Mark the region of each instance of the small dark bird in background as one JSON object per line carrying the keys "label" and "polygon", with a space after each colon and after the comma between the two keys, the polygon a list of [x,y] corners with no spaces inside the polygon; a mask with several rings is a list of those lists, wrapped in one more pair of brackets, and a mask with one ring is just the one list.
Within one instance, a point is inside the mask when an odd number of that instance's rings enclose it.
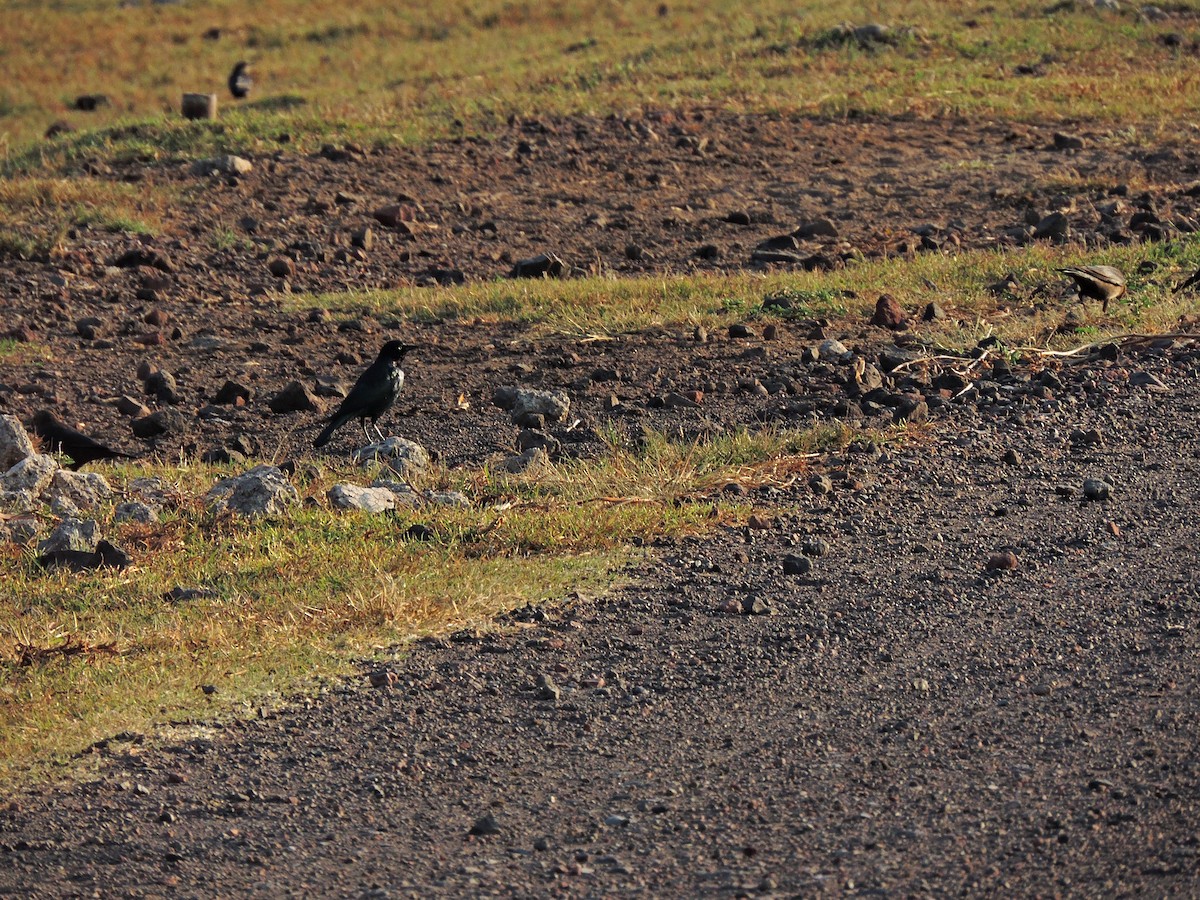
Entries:
{"label": "small dark bird in background", "polygon": [[1195,273],[1174,289],[1173,294],[1177,294],[1200,283],[1200,270],[1197,270]]}
{"label": "small dark bird in background", "polygon": [[88,463],[98,460],[121,458],[129,458],[130,455],[105,446],[86,434],[59,420],[48,410],[39,410],[30,421],[30,430],[39,437],[49,452],[58,452],[70,457],[71,462],[66,466],[74,471]]}
{"label": "small dark bird in background", "polygon": [[63,549],[52,551],[38,556],[38,563],[47,570],[64,569],[80,573],[99,568],[109,568],[123,570],[129,567],[132,561],[124,551],[104,539],[98,542],[94,552]]}
{"label": "small dark bird in background", "polygon": [[1126,280],[1123,274],[1116,268],[1109,266],[1080,266],[1078,267],[1066,267],[1058,270],[1075,281],[1081,299],[1092,299],[1102,301],[1102,310],[1107,311],[1108,303],[1127,294]]}
{"label": "small dark bird in background", "polygon": [[248,96],[253,83],[252,79],[248,71],[248,63],[240,60],[233,69],[228,79],[228,87],[233,97],[237,99],[243,99]]}
{"label": "small dark bird in background", "polygon": [[381,441],[383,437],[376,421],[392,406],[404,382],[404,373],[400,366],[404,356],[417,347],[393,339],[384,345],[375,361],[360,376],[337,410],[329,419],[326,426],[314,441],[314,447],[319,448],[328,443],[335,430],[352,419],[358,418],[369,443],[371,439],[366,423],[369,418]]}

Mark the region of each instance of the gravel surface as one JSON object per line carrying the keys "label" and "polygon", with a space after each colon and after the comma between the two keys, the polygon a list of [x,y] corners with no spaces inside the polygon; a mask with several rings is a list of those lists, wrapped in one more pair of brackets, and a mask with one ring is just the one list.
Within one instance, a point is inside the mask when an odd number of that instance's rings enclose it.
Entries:
{"label": "gravel surface", "polygon": [[[234,726],[207,725],[161,742],[125,734],[93,750],[103,761],[93,781],[17,792],[0,801],[0,896],[424,896],[1196,895],[1200,784],[1197,502],[1200,498],[1200,347],[1193,338],[1141,342],[1079,360],[1007,367],[998,356],[902,373],[888,332],[852,322],[826,326],[855,354],[844,362],[803,355],[827,335],[814,323],[786,323],[769,342],[755,324],[744,337],[656,329],[599,344],[468,322],[413,328],[429,347],[413,363],[396,416],[382,424],[435,450],[451,466],[512,452],[520,430],[490,399],[499,385],[568,390],[581,427],[550,429],[565,456],[595,452],[602,422],[693,436],[741,425],[928,420],[915,440],[879,451],[862,445],[814,462],[812,478],[755,493],[756,526],[647,548],[626,589],[512,613],[491,630],[428,641],[318,697]],[[0,408],[25,417],[45,405],[122,449],[178,456],[252,435],[262,456],[304,457],[315,413],[270,414],[267,401],[293,379],[351,378],[385,338],[376,324],[348,331],[245,296],[268,262],[251,254],[206,258],[182,236],[167,250],[186,262],[154,301],[133,298],[143,272],[107,273],[112,238],[94,234],[61,268],[22,263],[1,289],[12,311],[58,362],[12,365],[0,380]],[[816,125],[701,118],[647,135],[619,122],[581,122],[582,134],[623,134],[593,147],[563,122],[541,136],[520,124],[502,141],[438,149],[427,184],[469,195],[485,190],[468,172],[542,162],[563,181],[588,171],[558,159],[566,135],[616,167],[687,152],[696,129],[722,129],[700,184],[710,197],[737,190],[746,168],[722,175],[721,160],[796,160],[813,129],[834,142],[854,193],[837,228],[871,253],[893,239],[867,223],[963,214],[965,244],[983,244],[1041,193],[991,195],[917,166],[934,144],[1017,167],[994,176],[1028,185],[1064,159],[1048,130],[1006,131],[915,123]],[[298,208],[308,193],[360,186],[329,173],[375,173],[379,157],[280,161]],[[1088,137],[1087,161],[1159,183],[1188,175],[1176,150],[1126,151]],[[120,395],[187,412],[184,431],[140,445],[122,422]],[[228,215],[271,180],[258,159],[251,180],[217,181],[191,216]],[[365,281],[417,277],[428,264],[386,242],[363,268]],[[739,244],[737,268],[781,220],[828,212],[834,201],[815,197],[811,209],[789,206]],[[145,395],[135,368],[147,358],[176,374],[176,401]],[[344,270],[307,260],[293,277],[302,289],[345,287]],[[196,417],[230,378],[250,387],[250,402]],[[1160,213],[1190,214],[1191,196],[1173,180],[1153,198]],[[1087,226],[1097,242],[1129,234],[1129,212],[1118,226],[1096,214]],[[700,230],[736,227],[720,218],[744,197],[708,206]],[[902,192],[869,190],[870,164],[893,172]],[[437,241],[492,239],[441,220]],[[95,311],[106,327],[84,338],[75,320]],[[312,224],[300,213],[277,221],[297,237]],[[446,265],[482,256],[445,245]],[[512,242],[514,259],[545,245],[532,239]],[[393,196],[407,159],[390,156]],[[693,265],[656,252],[663,272]],[[533,133],[534,152],[502,150]],[[548,194],[508,209],[537,213]],[[499,260],[465,275],[492,278]],[[146,179],[185,177],[146,169]]]}
{"label": "gravel surface", "polygon": [[[1200,890],[1195,822],[1200,781],[1195,722],[1200,664],[1195,508],[1200,492],[1200,353],[1188,344],[1128,360],[1167,389],[1113,388],[1057,410],[996,413],[969,405],[927,445],[826,460],[834,491],[815,495],[806,484],[762,497],[764,526],[650,548],[633,584],[613,596],[514,613],[492,632],[424,642],[394,663],[395,685],[373,688],[366,677],[289,710],[160,748],[113,741],[101,776],[76,788],[19,793],[0,815],[0,890],[15,896],[312,894],[360,896],[963,894],[1187,896]],[[1102,380],[1115,363],[1065,372],[1064,395]],[[807,576],[785,576],[782,559],[806,551],[813,564]],[[1084,500],[1087,478],[1109,479],[1109,501]],[[993,554],[1012,552],[1017,568],[988,569]],[[1100,444],[1071,443],[1074,430],[1099,430]]]}

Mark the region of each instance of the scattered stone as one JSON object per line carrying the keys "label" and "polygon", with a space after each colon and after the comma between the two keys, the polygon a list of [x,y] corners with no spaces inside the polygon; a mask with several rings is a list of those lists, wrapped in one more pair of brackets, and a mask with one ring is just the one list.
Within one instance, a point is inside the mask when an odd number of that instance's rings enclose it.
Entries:
{"label": "scattered stone", "polygon": [[50,485],[54,475],[59,468],[57,461],[49,455],[32,453],[11,467],[0,476],[0,493],[7,494],[27,495],[31,498],[37,498]]}
{"label": "scattered stone", "polygon": [[990,555],[986,564],[987,571],[1008,571],[1015,570],[1018,566],[1018,560],[1015,554],[1010,550]]}
{"label": "scattered stone", "polygon": [[1052,240],[1056,242],[1066,241],[1070,235],[1069,221],[1066,215],[1060,212],[1054,212],[1039,220],[1034,229],[1033,237],[1037,240]]}
{"label": "scattered stone", "polygon": [[0,415],[0,471],[5,471],[22,460],[36,453],[33,443],[19,418],[12,415]]}
{"label": "scattered stone", "polygon": [[218,512],[227,511],[249,517],[279,514],[300,501],[298,493],[278,467],[267,465],[260,465],[243,474],[220,480],[206,495],[206,503],[209,509]]}
{"label": "scattered stone", "polygon": [[570,266],[554,254],[544,253],[533,257],[517,261],[509,272],[509,278],[536,278],[543,277],[564,278],[570,274]]}
{"label": "scattered stone", "polygon": [[1082,150],[1084,146],[1084,141],[1081,137],[1074,135],[1070,135],[1060,132],[1056,132],[1053,136],[1053,149],[1057,151],[1073,151]]}
{"label": "scattered stone", "polygon": [[50,554],[62,551],[95,552],[100,538],[100,526],[94,519],[81,520],[76,518],[69,517],[63,519],[55,528],[48,537],[38,543],[37,550],[40,555]]}
{"label": "scattered stone", "polygon": [[327,492],[327,497],[331,506],[336,509],[354,509],[372,513],[379,513],[394,509],[396,505],[396,495],[386,487],[364,487],[352,484],[342,483],[333,485]]}
{"label": "scattered stone", "polygon": [[117,399],[116,406],[117,410],[124,415],[134,417],[142,417],[150,415],[150,409],[134,397],[127,395],[123,395]]}
{"label": "scattered stone", "polygon": [[504,470],[512,474],[520,474],[530,476],[535,476],[549,469],[551,465],[548,454],[541,448],[533,448],[518,455],[510,457],[504,461],[503,466]]}
{"label": "scattered stone", "polygon": [[822,474],[815,475],[809,479],[808,484],[813,493],[820,495],[825,495],[831,493],[833,488],[832,481],[827,475]]}
{"label": "scattered stone", "polygon": [[295,277],[295,265],[294,261],[286,257],[277,256],[271,259],[268,263],[268,270],[273,277],[281,279],[291,279]]}
{"label": "scattered stone", "polygon": [[166,434],[182,434],[187,432],[191,425],[191,417],[176,409],[166,409],[156,411],[146,416],[135,419],[130,423],[133,434],[137,437],[143,439],[150,439]]}
{"label": "scattered stone", "polygon": [[921,315],[922,322],[937,321],[945,319],[947,314],[943,308],[935,301],[930,301],[924,308]]}
{"label": "scattered stone", "polygon": [[369,252],[373,248],[374,236],[372,229],[368,226],[363,227],[352,231],[350,237],[352,246],[357,247]]}
{"label": "scattered stone", "polygon": [[823,538],[819,537],[815,537],[807,540],[802,543],[801,548],[803,554],[811,558],[817,558],[825,556],[830,552],[831,546],[829,542]]}
{"label": "scattered stone", "polygon": [[753,330],[747,325],[740,323],[730,324],[728,331],[728,336],[732,339],[740,339],[751,338],[755,336]]}
{"label": "scattered stone", "polygon": [[792,576],[804,576],[809,574],[812,569],[812,562],[807,556],[790,554],[784,557],[783,564],[783,571],[785,575]]}
{"label": "scattered stone", "polygon": [[171,373],[160,370],[152,370],[144,381],[143,387],[146,394],[154,397],[160,403],[171,405],[177,405],[182,399],[178,391],[177,382]]}
{"label": "scattered stone", "polygon": [[742,602],[735,598],[726,598],[718,604],[718,611],[725,614],[731,614],[738,615],[742,614]]}
{"label": "scattered stone", "polygon": [[1110,483],[1105,480],[1093,478],[1089,478],[1084,480],[1082,489],[1085,500],[1096,502],[1103,502],[1110,499],[1113,487]]}
{"label": "scattered stone", "polygon": [[526,428],[519,433],[516,442],[516,449],[520,452],[538,448],[543,449],[552,456],[558,456],[561,452],[561,444],[556,438],[537,429]]}
{"label": "scattered stone", "polygon": [[469,835],[478,837],[487,836],[493,836],[502,832],[502,829],[493,815],[489,813],[478,819],[468,831]]}
{"label": "scattered stone", "polygon": [[1019,452],[1011,448],[1006,451],[1003,457],[1005,464],[1012,466],[1017,466],[1022,464],[1023,458]]}
{"label": "scattered stone", "polygon": [[752,218],[749,212],[742,210],[737,210],[728,213],[725,218],[725,222],[741,226],[748,226],[752,224]]}
{"label": "scattered stone", "polygon": [[295,412],[320,412],[323,408],[323,404],[307,386],[297,381],[288,383],[284,388],[268,401],[268,407],[274,414],[285,414]]}
{"label": "scattered stone", "polygon": [[115,523],[156,524],[159,520],[159,516],[155,509],[147,504],[140,501],[128,501],[117,506],[114,512],[113,519]]}
{"label": "scattered stone", "polygon": [[889,294],[885,293],[878,298],[873,316],[870,321],[871,325],[897,331],[906,329],[908,325],[907,318],[902,308],[896,299]]}
{"label": "scattered stone", "polygon": [[76,320],[75,325],[76,331],[79,336],[86,340],[94,340],[104,334],[105,330],[104,321],[98,317],[94,316],[88,316]]}
{"label": "scattered stone", "polygon": [[97,473],[85,473],[59,469],[54,472],[49,486],[44,493],[44,498],[56,508],[62,507],[69,512],[92,511],[112,497],[113,491],[105,478]]}
{"label": "scattered stone", "polygon": [[398,677],[396,673],[389,669],[378,669],[369,673],[369,682],[372,687],[379,689],[390,689],[398,684]]}
{"label": "scattered stone", "polygon": [[250,401],[252,397],[251,389],[237,382],[228,379],[217,392],[213,400],[216,405],[244,405]]}
{"label": "scattered stone", "polygon": [[562,420],[570,410],[570,398],[563,390],[548,391],[514,387],[503,387],[496,390],[493,396],[493,404],[509,411],[513,422],[524,427],[537,427],[529,418],[533,416],[541,416],[543,420],[553,422]]}
{"label": "scattered stone", "polygon": [[191,167],[191,174],[203,177],[217,174],[238,177],[249,174],[253,169],[252,163],[244,158],[233,155],[225,155],[209,159],[199,160],[193,163]]}
{"label": "scattered stone", "polygon": [[410,478],[426,473],[432,465],[431,458],[427,450],[417,442],[393,436],[382,441],[371,443],[356,451],[352,457],[353,461],[360,466],[364,467],[378,461],[385,463],[388,468],[403,478]]}
{"label": "scattered stone", "polygon": [[181,113],[184,118],[191,120],[211,120],[217,118],[217,94],[187,92],[182,95],[181,104]]}
{"label": "scattered stone", "polygon": [[165,272],[173,271],[173,266],[166,254],[159,250],[144,246],[139,246],[126,251],[114,260],[111,264],[117,268],[133,268],[146,267],[158,269]]}
{"label": "scattered stone", "polygon": [[801,239],[808,239],[819,237],[837,238],[839,233],[835,225],[829,219],[820,219],[801,224],[791,233],[795,237]]}
{"label": "scattered stone", "polygon": [[821,342],[816,349],[817,353],[819,359],[825,359],[840,360],[845,359],[853,355],[841,342],[835,339],[827,339]]}
{"label": "scattered stone", "polygon": [[770,615],[772,611],[770,607],[760,598],[756,596],[752,596],[743,599],[741,603],[743,615]]}

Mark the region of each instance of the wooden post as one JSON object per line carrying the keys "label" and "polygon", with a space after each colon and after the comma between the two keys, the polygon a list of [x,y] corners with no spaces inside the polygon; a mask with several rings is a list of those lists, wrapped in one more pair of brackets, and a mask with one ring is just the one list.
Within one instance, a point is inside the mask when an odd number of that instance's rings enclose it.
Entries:
{"label": "wooden post", "polygon": [[217,115],[217,94],[189,93],[184,93],[182,97],[182,115],[188,119],[215,119]]}

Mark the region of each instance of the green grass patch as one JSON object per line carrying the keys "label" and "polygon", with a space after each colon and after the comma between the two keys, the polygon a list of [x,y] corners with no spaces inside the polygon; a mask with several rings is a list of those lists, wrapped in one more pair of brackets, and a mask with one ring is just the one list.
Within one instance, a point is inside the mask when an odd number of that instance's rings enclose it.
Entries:
{"label": "green grass patch", "polygon": [[[1200,267],[1200,239],[1190,237],[1183,241],[1110,247],[1101,252],[1043,245],[1008,251],[972,251],[954,255],[920,254],[911,259],[897,258],[851,262],[845,269],[829,272],[678,276],[623,279],[594,277],[566,280],[505,280],[446,287],[416,287],[350,294],[282,295],[281,302],[294,308],[322,307],[346,318],[368,313],[389,322],[470,320],[513,321],[552,332],[607,336],[662,326],[714,328],[745,320],[779,321],[824,318],[868,319],[880,294],[890,293],[916,318],[927,303],[936,301],[951,313],[945,321],[920,326],[926,339],[951,349],[972,346],[981,338],[995,333],[1011,345],[1032,344],[1060,348],[1074,343],[1076,337],[1060,328],[1074,300],[1063,293],[1069,282],[1055,269],[1081,263],[1115,265],[1127,274],[1130,294],[1103,315],[1095,303],[1080,309],[1084,323],[1100,335],[1136,330],[1161,331],[1173,329],[1182,317],[1200,312],[1196,294],[1175,295],[1172,288]],[[988,288],[1009,273],[1015,274],[1021,287],[1012,295],[997,295]]]}
{"label": "green grass patch", "polygon": [[[723,484],[783,484],[805,470],[810,452],[841,446],[864,435],[836,426],[806,432],[732,435],[701,444],[674,442],[652,432],[628,447],[613,434],[609,452],[600,459],[562,464],[535,481],[473,469],[442,472],[430,484],[462,490],[477,502],[468,508],[430,506],[383,516],[300,506],[280,517],[252,522],[207,512],[200,501],[209,486],[232,469],[203,466],[153,470],[132,466],[113,470],[118,486],[142,474],[166,479],[182,502],[157,525],[104,525],[109,538],[132,554],[136,565],[125,571],[71,575],[43,573],[30,551],[10,545],[0,548],[0,574],[6,589],[0,597],[0,784],[48,773],[89,744],[115,734],[230,714],[303,690],[318,680],[352,671],[354,662],[419,635],[481,625],[502,610],[583,592],[605,592],[621,580],[621,569],[657,537],[695,534],[744,519],[750,509],[720,499]],[[333,472],[299,486],[302,494],[320,497],[338,479],[367,483],[363,471]],[[431,529],[431,541],[405,540],[406,529],[417,521]],[[178,586],[206,593],[173,603],[165,595]]]}

